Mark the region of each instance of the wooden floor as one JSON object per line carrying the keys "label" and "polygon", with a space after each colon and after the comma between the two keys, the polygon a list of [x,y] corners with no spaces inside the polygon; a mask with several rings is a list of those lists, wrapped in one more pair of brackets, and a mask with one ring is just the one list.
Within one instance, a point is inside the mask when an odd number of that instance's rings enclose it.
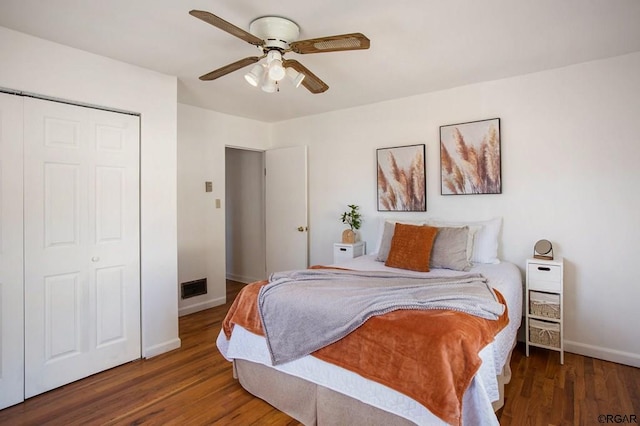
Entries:
{"label": "wooden floor", "polygon": [[[222,358],[214,344],[223,318],[230,304],[179,318],[181,349],[149,359],[133,362],[101,373],[30,399],[23,403],[0,411],[0,425],[140,425],[203,425],[208,424],[231,425],[297,425],[301,424],[243,390],[232,377],[231,365]],[[531,357],[524,356],[524,347],[515,348],[511,364],[514,376],[506,389],[505,406],[498,413],[501,425],[598,425],[600,415],[611,415],[611,425],[615,422],[615,415],[638,419],[625,424],[637,424],[640,420],[640,369],[566,353],[564,366],[560,366],[558,353],[532,348]],[[238,283],[228,282],[228,300],[233,300],[242,285]]]}

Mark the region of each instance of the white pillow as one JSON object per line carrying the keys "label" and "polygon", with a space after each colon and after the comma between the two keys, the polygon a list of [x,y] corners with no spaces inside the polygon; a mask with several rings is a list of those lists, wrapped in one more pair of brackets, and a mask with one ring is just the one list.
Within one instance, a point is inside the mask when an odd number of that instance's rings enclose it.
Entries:
{"label": "white pillow", "polygon": [[378,235],[376,243],[376,250],[372,254],[379,254],[382,243],[383,237],[384,237],[385,223],[388,222],[393,224],[398,223],[414,225],[422,225],[427,223],[423,220],[417,220],[411,221],[413,220],[391,219],[386,219],[382,217],[379,220]]}
{"label": "white pillow", "polygon": [[434,220],[427,223],[434,226],[445,226],[452,227],[469,226],[471,238],[473,247],[470,261],[476,263],[485,263],[496,264],[500,263],[498,256],[498,241],[502,220],[500,217],[485,221],[465,222],[450,222]]}

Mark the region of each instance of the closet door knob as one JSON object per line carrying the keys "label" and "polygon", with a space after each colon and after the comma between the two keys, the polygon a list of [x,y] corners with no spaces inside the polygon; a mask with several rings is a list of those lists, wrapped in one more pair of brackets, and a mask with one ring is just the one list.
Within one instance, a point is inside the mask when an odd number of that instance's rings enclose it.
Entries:
{"label": "closet door knob", "polygon": [[91,261],[94,262],[94,263],[99,261],[100,259],[99,257],[95,256],[91,258]]}

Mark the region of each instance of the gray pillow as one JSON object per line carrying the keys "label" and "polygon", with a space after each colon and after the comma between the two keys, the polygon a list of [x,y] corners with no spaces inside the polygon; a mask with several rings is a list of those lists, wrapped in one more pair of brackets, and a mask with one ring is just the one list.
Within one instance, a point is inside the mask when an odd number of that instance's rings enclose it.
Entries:
{"label": "gray pillow", "polygon": [[462,227],[440,227],[433,245],[430,262],[430,267],[456,270],[461,271],[469,271],[472,265],[467,258],[467,241],[469,230],[468,226]]}
{"label": "gray pillow", "polygon": [[394,234],[395,228],[395,223],[387,221],[384,224],[384,228],[382,237],[377,255],[376,260],[382,262],[386,262],[391,246],[391,242]]}

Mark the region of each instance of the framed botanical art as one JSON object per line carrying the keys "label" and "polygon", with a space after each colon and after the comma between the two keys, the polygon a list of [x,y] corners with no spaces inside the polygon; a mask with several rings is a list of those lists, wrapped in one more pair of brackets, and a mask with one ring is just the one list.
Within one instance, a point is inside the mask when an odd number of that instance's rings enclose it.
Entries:
{"label": "framed botanical art", "polygon": [[500,118],[484,120],[444,126],[440,126],[441,188],[441,195],[472,194],[498,194],[502,193],[501,171]]}
{"label": "framed botanical art", "polygon": [[426,211],[425,150],[425,145],[416,145],[377,149],[377,211]]}

